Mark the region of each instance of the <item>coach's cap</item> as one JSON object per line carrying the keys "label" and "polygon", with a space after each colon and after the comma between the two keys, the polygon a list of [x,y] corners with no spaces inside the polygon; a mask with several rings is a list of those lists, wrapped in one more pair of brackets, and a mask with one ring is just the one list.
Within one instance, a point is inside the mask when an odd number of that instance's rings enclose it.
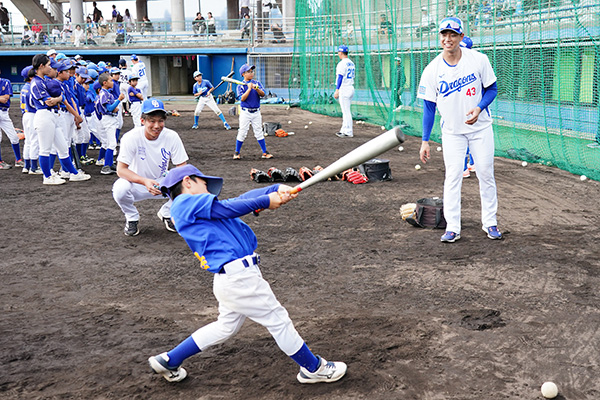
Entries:
{"label": "coach's cap", "polygon": [[76,70],[76,74],[77,74],[83,78],[85,79],[90,78],[90,75],[88,73],[88,72],[87,68],[83,67],[78,67]]}
{"label": "coach's cap", "polygon": [[166,113],[163,102],[159,100],[155,99],[148,99],[143,102],[142,107],[142,112],[143,114],[147,114],[156,111],[162,111]]}
{"label": "coach's cap", "polygon": [[459,45],[466,48],[471,49],[473,45],[473,42],[471,38],[467,36],[464,36]]}
{"label": "coach's cap", "polygon": [[109,72],[111,73],[109,74],[121,74],[121,70],[117,67],[114,67],[110,68]]}
{"label": "coach's cap", "polygon": [[73,57],[75,60],[79,60],[82,59],[82,56],[78,54]]}
{"label": "coach's cap", "polygon": [[163,181],[161,187],[161,192],[166,196],[170,194],[170,189],[178,183],[182,181],[185,177],[194,175],[202,179],[206,182],[207,189],[212,195],[218,196],[221,190],[223,183],[223,179],[219,177],[208,176],[204,174],[194,166],[190,164],[187,164],[180,167],[177,167],[170,170]]}
{"label": "coach's cap", "polygon": [[122,58],[118,60],[120,61],[118,62],[119,66],[126,66],[127,64],[126,60]]}
{"label": "coach's cap", "polygon": [[243,64],[239,71],[240,73],[240,75],[242,75],[246,72],[250,70],[255,69],[255,67],[254,65],[250,65],[246,63],[244,64]]}
{"label": "coach's cap", "polygon": [[132,54],[131,56],[131,60],[138,60],[138,56],[136,54]]}
{"label": "coach's cap", "polygon": [[55,54],[57,54],[57,51],[53,49],[51,49],[47,51],[46,55],[49,57],[50,57]]}
{"label": "coach's cap", "polygon": [[22,69],[21,74],[21,75],[25,81],[26,79],[27,81],[28,77],[29,71],[34,67],[30,65]]}
{"label": "coach's cap", "polygon": [[459,18],[455,17],[447,17],[442,20],[440,24],[439,30],[440,34],[441,32],[449,30],[454,32],[458,34],[463,34],[463,26],[462,22]]}
{"label": "coach's cap", "polygon": [[428,10],[426,6],[423,6],[421,9],[421,11],[427,11]]}
{"label": "coach's cap", "polygon": [[341,44],[343,45],[339,45],[337,49],[337,52],[348,53],[349,51],[349,49],[347,45]]}
{"label": "coach's cap", "polygon": [[94,79],[94,80],[98,78],[99,75],[97,71],[93,69],[88,69],[88,74],[90,78]]}
{"label": "coach's cap", "polygon": [[193,76],[194,78],[198,76],[202,76],[202,72],[198,71],[195,71],[193,74]]}

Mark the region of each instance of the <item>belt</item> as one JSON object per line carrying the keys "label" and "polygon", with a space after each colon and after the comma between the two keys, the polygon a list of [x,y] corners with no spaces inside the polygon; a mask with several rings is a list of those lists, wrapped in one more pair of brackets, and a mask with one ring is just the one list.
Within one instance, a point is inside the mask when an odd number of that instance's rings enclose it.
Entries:
{"label": "belt", "polygon": [[8,108],[4,109],[6,108],[0,108],[0,111],[7,112],[10,110]]}
{"label": "belt", "polygon": [[37,110],[40,111],[46,110],[54,113],[57,114],[59,113],[58,109],[52,108],[47,108],[43,109]]}
{"label": "belt", "polygon": [[260,108],[246,108],[242,107],[242,110],[246,111],[250,113],[254,113],[260,110]]}
{"label": "belt", "polygon": [[238,273],[251,266],[258,266],[260,263],[260,256],[254,252],[253,254],[248,256],[237,259],[223,265],[218,273],[221,274],[228,274],[230,275]]}

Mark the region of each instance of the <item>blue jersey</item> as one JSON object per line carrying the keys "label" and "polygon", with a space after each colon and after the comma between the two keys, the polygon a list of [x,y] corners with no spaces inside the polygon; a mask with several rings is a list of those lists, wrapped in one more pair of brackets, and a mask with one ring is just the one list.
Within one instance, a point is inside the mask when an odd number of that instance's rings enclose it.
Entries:
{"label": "blue jersey", "polygon": [[58,109],[58,106],[49,107],[45,103],[45,101],[52,97],[57,97],[62,94],[60,93],[57,94],[55,86],[53,87],[52,96],[49,91],[48,84],[55,81],[48,79],[43,79],[36,75],[32,78],[31,85],[31,101],[34,106],[36,110],[53,109]]}
{"label": "blue jersey", "polygon": [[83,86],[77,82],[75,84],[75,97],[78,107],[83,108],[85,105],[85,100],[87,91],[86,90]]}
{"label": "blue jersey", "polygon": [[108,110],[108,106],[113,104],[116,100],[113,95],[109,90],[102,88],[99,93],[98,97],[96,101],[96,111],[102,115],[108,115],[115,116],[118,114]]}
{"label": "blue jersey", "polygon": [[196,82],[193,86],[193,94],[200,93],[202,93],[197,97],[204,97],[208,96],[209,92],[208,91],[213,88],[213,86],[210,81],[206,80],[203,79],[201,83]]}
{"label": "blue jersey", "polygon": [[91,116],[94,111],[94,104],[97,97],[97,95],[90,85],[90,87],[86,93],[85,98],[84,114],[89,117],[90,116]]}
{"label": "blue jersey", "polygon": [[3,78],[0,78],[0,96],[8,94],[9,96],[9,100],[5,103],[0,103],[0,110],[6,111],[9,109],[10,105],[10,97],[12,97],[13,93],[12,86],[11,82],[7,79]]}
{"label": "blue jersey", "polygon": [[120,95],[120,84],[118,80],[113,80],[113,87],[109,90],[113,95],[116,101]]}
{"label": "blue jersey", "polygon": [[[241,101],[240,106],[246,108],[256,109],[260,108],[260,97],[256,91],[257,90],[252,90],[249,94],[245,101]],[[237,85],[237,98],[240,99],[243,94],[248,90],[247,84],[243,85]],[[252,83],[259,87],[260,89],[264,91],[263,85],[259,82],[255,80],[249,81],[243,81],[247,83]]]}
{"label": "blue jersey", "polygon": [[64,104],[68,102],[69,105],[74,108],[77,113],[78,111],[78,106],[76,103],[74,92],[71,91],[68,80],[64,81],[59,81],[62,87],[64,98],[63,104],[62,102],[61,105],[61,110],[66,110],[66,105]]}
{"label": "blue jersey", "polygon": [[137,98],[137,94],[141,94],[141,91],[135,87],[131,86],[129,86],[128,91],[128,96],[129,102],[133,103],[138,102],[142,102],[142,101],[138,96]]}
{"label": "blue jersey", "polygon": [[257,246],[257,239],[252,229],[238,217],[249,213],[254,210],[268,208],[270,200],[267,194],[278,191],[279,185],[274,185],[264,188],[255,189],[236,198],[220,201],[215,195],[208,193],[196,195],[182,194],[176,197],[171,206],[171,214],[178,232],[184,239],[190,248],[201,260],[202,268],[214,273],[218,273],[223,265],[239,258],[253,254]]}
{"label": "blue jersey", "polygon": [[20,93],[20,105],[22,113],[23,114],[27,112],[33,113],[37,112],[34,106],[31,102],[31,85],[29,81],[22,86]]}

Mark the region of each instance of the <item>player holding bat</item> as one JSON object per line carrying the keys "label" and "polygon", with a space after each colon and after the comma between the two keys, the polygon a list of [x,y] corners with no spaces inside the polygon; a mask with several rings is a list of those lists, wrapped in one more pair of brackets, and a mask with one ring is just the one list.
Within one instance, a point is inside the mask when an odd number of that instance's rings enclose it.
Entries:
{"label": "player holding bat", "polygon": [[225,119],[224,115],[218,107],[211,93],[216,89],[209,80],[204,80],[200,71],[195,71],[193,76],[196,82],[193,86],[193,92],[194,96],[198,101],[194,114],[194,124],[191,129],[198,129],[199,116],[205,105],[208,105],[222,121],[226,130],[232,129]]}
{"label": "player holding bat", "polygon": [[197,330],[172,350],[149,358],[150,367],[170,382],[179,382],[187,376],[187,371],[180,366],[184,360],[214,345],[222,343],[236,334],[248,318],[266,327],[272,335],[280,349],[301,367],[296,379],[302,383],[336,382],[346,374],[347,366],[342,362],[330,362],[312,353],[294,327],[286,309],[279,303],[267,281],[263,278],[259,267],[261,258],[256,254],[257,239],[253,231],[239,217],[261,208],[275,209],[295,198],[298,194],[291,194],[289,186],[278,184],[249,191],[236,198],[224,200],[217,199],[223,184],[223,178],[207,176],[190,164],[170,170],[162,182],[161,191],[172,198],[171,217],[177,230],[200,261],[200,268],[214,274],[213,292],[219,303],[219,315],[217,320]]}

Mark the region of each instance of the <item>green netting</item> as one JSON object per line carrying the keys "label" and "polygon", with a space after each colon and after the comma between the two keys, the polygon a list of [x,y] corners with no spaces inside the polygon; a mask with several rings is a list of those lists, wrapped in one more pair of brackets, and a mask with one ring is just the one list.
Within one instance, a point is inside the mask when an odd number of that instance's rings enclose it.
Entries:
{"label": "green netting", "polygon": [[[561,0],[503,0],[476,2],[463,0],[443,2],[371,0],[308,0],[296,2],[295,38],[294,59],[290,76],[290,98],[298,98],[301,108],[328,115],[341,116],[339,104],[332,97],[335,87],[336,47],[342,43],[350,46],[350,57],[356,65],[355,93],[352,109],[354,117],[374,124],[390,126],[402,124],[408,134],[419,136],[421,132],[422,104],[416,97],[416,91],[423,68],[441,51],[435,26],[444,16],[458,16],[464,21],[466,35],[472,38],[475,49],[488,55],[498,79],[498,96],[492,104],[497,155],[553,165],[600,181],[600,6],[596,0],[567,1]],[[440,141],[439,124],[435,124],[432,140]]]}

